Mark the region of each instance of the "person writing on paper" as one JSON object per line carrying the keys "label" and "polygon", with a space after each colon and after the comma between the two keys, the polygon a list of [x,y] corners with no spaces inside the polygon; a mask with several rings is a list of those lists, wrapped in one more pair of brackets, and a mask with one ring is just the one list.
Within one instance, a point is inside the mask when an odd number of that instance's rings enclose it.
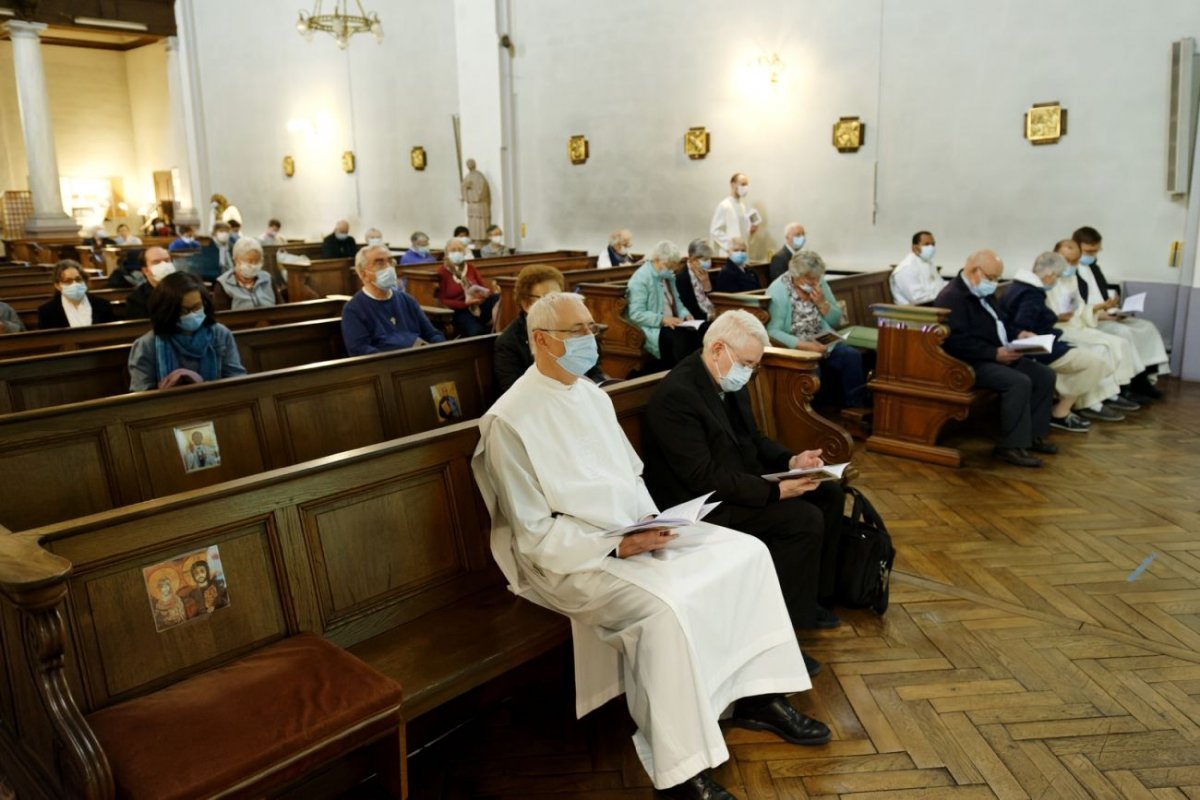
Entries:
{"label": "person writing on paper", "polygon": [[636,725],[635,750],[656,788],[674,798],[732,799],[706,772],[729,758],[717,719],[732,702],[732,723],[774,733],[795,744],[821,745],[830,738],[828,727],[797,712],[783,694],[811,688],[767,548],[756,539],[703,522],[671,532],[656,528],[619,538],[603,535],[657,515],[658,511],[641,478],[642,464],[623,433],[608,395],[581,376],[597,361],[596,327],[580,295],[554,292],[533,303],[526,320],[536,363],[479,421],[480,440],[472,462],[475,479],[492,518],[491,550],[514,593],[571,617],[574,642],[578,714],[583,715],[625,690],[627,706]]}
{"label": "person writing on paper", "polygon": [[1091,350],[1104,359],[1120,389],[1117,393],[1096,404],[1081,410],[1080,414],[1091,420],[1121,421],[1125,413],[1140,410],[1141,404],[1129,397],[1130,382],[1144,367],[1136,352],[1127,339],[1099,330],[1097,317],[1091,305],[1083,299],[1077,273],[1080,256],[1079,246],[1068,238],[1057,243],[1054,250],[1068,262],[1062,278],[1047,294],[1047,305],[1057,314],[1065,341],[1075,346]]}
{"label": "person writing on paper", "polygon": [[597,258],[597,268],[602,269],[615,267],[633,263],[633,258],[631,253],[632,241],[631,231],[624,229],[614,231],[610,234],[607,247]]}
{"label": "person writing on paper", "polygon": [[747,211],[743,200],[749,193],[749,180],[745,174],[739,172],[732,176],[729,183],[729,193],[716,207],[710,226],[710,236],[717,246],[717,254],[723,256],[728,255],[732,250],[731,246],[732,238],[738,236],[746,243],[757,230],[757,210]]}
{"label": "person writing on paper", "polygon": [[787,226],[784,232],[784,247],[780,248],[772,257],[769,267],[769,282],[772,282],[787,272],[788,266],[791,260],[804,246],[806,242],[806,233],[803,225],[793,222]]}
{"label": "person writing on paper", "polygon": [[693,318],[680,298],[675,279],[681,256],[678,248],[673,242],[663,241],[656,244],[644,263],[634,273],[628,282],[626,290],[628,320],[642,330],[645,336],[643,348],[653,361],[647,366],[647,370],[670,368],[700,346],[700,337],[695,328],[682,325]]}
{"label": "person writing on paper", "polygon": [[844,493],[836,481],[817,482],[810,479],[769,481],[762,475],[822,465],[819,450],[795,454],[759,432],[745,387],[760,364],[769,335],[754,315],[740,309],[722,313],[708,328],[702,350],[687,357],[660,383],[648,404],[644,427],[647,485],[659,506],[670,506],[710,491],[721,504],[705,519],[760,538],[771,552],[793,625],[798,628],[830,628],[839,625],[838,617],[826,609],[834,596],[837,547],[844,505]]}
{"label": "person writing on paper", "polygon": [[400,349],[445,341],[445,337],[429,320],[415,299],[399,288],[396,272],[396,263],[387,246],[380,245],[361,248],[355,256],[355,269],[363,287],[343,308],[341,326],[343,339],[348,355],[355,356]]}
{"label": "person writing on paper", "polygon": [[928,231],[919,231],[913,235],[911,250],[895,267],[890,278],[890,284],[894,303],[900,305],[928,305],[932,303],[947,282],[938,272],[933,262],[936,251],[936,242],[933,234]]}
{"label": "person writing on paper", "polygon": [[1003,263],[993,251],[984,249],[971,253],[960,273],[938,295],[934,305],[951,310],[947,322],[950,332],[942,346],[948,354],[969,364],[975,371],[975,387],[994,389],[1000,396],[1000,436],[993,451],[994,457],[1016,466],[1041,467],[1042,461],[1032,453],[1054,454],[1058,448],[1043,438],[1048,435],[1055,383],[1055,373],[1048,367],[1008,347],[1010,340],[1034,334],[1016,328],[996,304],[993,296],[1005,269]]}
{"label": "person writing on paper", "polygon": [[1082,299],[1092,304],[1101,331],[1119,336],[1130,343],[1144,366],[1143,371],[1134,376],[1126,393],[1127,398],[1137,402],[1162,398],[1162,393],[1153,383],[1155,376],[1169,373],[1169,362],[1162,335],[1154,323],[1149,320],[1126,316],[1117,319],[1113,314],[1120,306],[1119,288],[1108,282],[1096,259],[1102,248],[1102,238],[1099,231],[1087,225],[1073,232],[1072,239],[1078,246],[1081,252],[1077,276]]}
{"label": "person writing on paper", "polygon": [[741,236],[735,236],[730,241],[730,250],[726,262],[712,283],[715,291],[732,293],[758,291],[761,287],[757,273],[747,267],[748,259],[747,243]]}
{"label": "person writing on paper", "polygon": [[1090,426],[1087,420],[1073,412],[1073,408],[1086,408],[1102,401],[1118,390],[1111,371],[1102,358],[1086,349],[1073,347],[1062,340],[1057,316],[1046,304],[1047,291],[1056,285],[1067,267],[1066,261],[1057,253],[1043,253],[1036,258],[1032,270],[1019,270],[999,303],[1000,308],[1017,329],[1056,337],[1050,354],[1030,356],[1055,371],[1057,398],[1051,412],[1051,428],[1068,432],[1086,432]]}
{"label": "person writing on paper", "polygon": [[[862,355],[858,350],[830,336],[842,319],[842,313],[824,277],[826,265],[817,252],[804,250],[796,253],[789,263],[788,272],[772,283],[767,290],[770,301],[767,330],[771,339],[788,348],[815,352],[824,356],[820,367],[823,393],[835,386],[839,388],[843,405],[848,408],[860,408],[866,406],[865,377]],[[830,339],[823,344],[818,338]]]}

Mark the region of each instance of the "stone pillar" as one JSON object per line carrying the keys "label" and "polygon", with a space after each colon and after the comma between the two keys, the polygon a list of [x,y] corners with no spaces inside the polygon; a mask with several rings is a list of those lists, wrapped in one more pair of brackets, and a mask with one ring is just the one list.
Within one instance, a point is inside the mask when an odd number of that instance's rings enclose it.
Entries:
{"label": "stone pillar", "polygon": [[55,144],[39,37],[46,24],[12,20],[4,24],[11,38],[20,114],[34,213],[25,223],[26,234],[36,238],[50,238],[79,235],[79,226],[63,209]]}
{"label": "stone pillar", "polygon": [[176,207],[175,219],[177,223],[199,225],[201,221],[193,195],[194,187],[190,167],[188,132],[185,111],[185,98],[181,65],[181,49],[178,37],[173,36],[166,38],[166,59],[170,113],[169,144],[173,175],[178,175],[178,181],[174,187]]}

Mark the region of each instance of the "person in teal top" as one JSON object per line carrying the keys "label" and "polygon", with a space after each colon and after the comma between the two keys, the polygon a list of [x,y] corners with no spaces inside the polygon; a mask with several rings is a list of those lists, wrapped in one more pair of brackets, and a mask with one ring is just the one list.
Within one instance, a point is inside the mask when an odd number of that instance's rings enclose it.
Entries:
{"label": "person in teal top", "polygon": [[680,249],[672,242],[662,241],[655,246],[644,263],[629,279],[626,291],[627,305],[626,314],[629,321],[640,328],[645,335],[644,350],[653,360],[653,368],[669,369],[700,346],[702,335],[699,328],[682,325],[694,319],[679,297],[674,276],[682,258]]}
{"label": "person in teal top", "polygon": [[842,321],[842,312],[824,276],[826,269],[823,259],[815,251],[799,250],[791,259],[786,272],[769,285],[766,294],[770,297],[768,334],[772,340],[788,348],[819,353],[824,356],[820,366],[823,394],[831,387],[825,381],[826,373],[832,379],[828,382],[840,387],[844,407],[859,408],[866,406],[865,373],[861,352],[835,338],[827,344],[817,340],[831,334]]}

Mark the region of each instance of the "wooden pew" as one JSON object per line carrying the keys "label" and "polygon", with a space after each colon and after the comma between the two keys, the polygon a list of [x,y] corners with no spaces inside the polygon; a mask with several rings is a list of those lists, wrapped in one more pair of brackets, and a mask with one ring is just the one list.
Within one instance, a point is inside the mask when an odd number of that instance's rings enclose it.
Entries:
{"label": "wooden pew", "polygon": [[[602,269],[591,268],[562,271],[565,291],[574,292],[581,283],[594,283],[618,281],[626,281],[641,264]],[[494,280],[501,288],[501,298],[496,307],[498,315],[497,326],[500,331],[520,314],[520,305],[515,293],[517,274],[495,276]]]}
{"label": "wooden pew", "polygon": [[[31,330],[36,328],[37,320],[37,309],[53,297],[52,287],[47,294],[45,290],[41,295],[18,297],[4,300],[17,312],[26,328]],[[132,287],[109,289],[89,290],[89,297],[100,297],[109,301],[113,306],[114,312],[120,320],[123,313],[124,300],[133,291]]]}
{"label": "wooden pew", "polygon": [[[31,355],[79,350],[132,342],[149,329],[149,321],[144,319],[101,324],[75,329],[34,330],[0,336],[0,360]],[[221,311],[217,312],[218,321],[235,331],[280,324],[340,316],[346,298],[338,297],[258,308]]]}
{"label": "wooden pew", "polygon": [[[104,772],[105,751],[89,724],[101,710],[159,692],[191,676],[228,663],[300,631],[316,632],[404,685],[403,714],[409,722],[568,641],[566,619],[510,594],[490,555],[488,517],[472,481],[469,462],[478,440],[477,426],[469,421],[343,453],[16,534],[0,534],[0,635],[6,643],[6,686],[19,699],[0,720],[0,749],[6,762],[21,764],[13,776],[18,792],[50,796],[95,796],[82,786]],[[203,619],[158,632],[149,607],[143,570],[167,559],[217,546],[231,603]],[[754,408],[767,432],[786,429],[795,448],[825,447],[831,458],[849,457],[849,442],[831,425],[809,439],[790,423],[809,398],[788,394],[812,388],[812,358],[772,349],[752,387]],[[620,420],[635,446],[640,444],[642,410],[661,376],[651,376],[609,389]],[[32,628],[46,635],[41,638],[21,635]],[[27,566],[18,580],[10,565]]]}
{"label": "wooden pew", "polygon": [[74,258],[75,247],[81,244],[82,240],[80,236],[68,236],[33,240],[23,238],[4,240],[6,257],[13,260],[36,264],[52,265],[63,258]]}
{"label": "wooden pew", "polygon": [[875,374],[868,384],[874,398],[873,431],[866,444],[870,450],[953,467],[962,466],[963,457],[960,449],[938,445],[939,434],[950,420],[964,421],[973,407],[994,399],[994,392],[974,389],[975,374],[970,366],[946,353],[941,346],[950,331],[946,325],[950,310],[936,307],[877,305],[871,309],[877,319],[879,334]]}
{"label": "wooden pew", "polygon": [[[351,296],[361,289],[361,283],[354,268],[352,259],[314,260],[311,265],[293,265],[288,268],[288,295],[290,301],[319,299],[333,294]],[[452,338],[452,311],[435,303],[426,303],[414,295],[432,324],[439,328],[448,338]]]}
{"label": "wooden pew", "polygon": [[827,275],[827,279],[837,299],[844,304],[845,310],[844,326],[855,325],[874,327],[874,317],[871,310],[875,304],[891,304],[893,300],[890,287],[891,270],[876,271],[855,273],[832,271]]}
{"label": "wooden pew", "polygon": [[[129,385],[128,361],[132,343],[97,348],[0,360],[0,415],[74,403],[127,393]],[[241,331],[234,336],[244,365],[249,372],[265,371],[343,357],[345,353],[339,319],[320,319]]]}
{"label": "wooden pew", "polygon": [[[556,267],[562,271],[595,269],[596,257],[535,254],[531,256],[510,256],[491,259],[475,259],[473,263],[485,281],[492,281],[500,276],[517,274],[526,266],[533,264],[545,264]],[[407,291],[423,306],[438,306],[437,292],[440,282],[437,272],[437,265],[420,265],[403,270],[403,276],[407,281]]]}

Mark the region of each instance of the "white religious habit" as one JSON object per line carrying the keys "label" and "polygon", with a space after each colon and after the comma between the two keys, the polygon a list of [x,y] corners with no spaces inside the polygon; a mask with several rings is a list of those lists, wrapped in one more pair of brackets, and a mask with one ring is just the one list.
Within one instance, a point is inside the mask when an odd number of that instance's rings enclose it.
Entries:
{"label": "white religious habit", "polygon": [[[1157,367],[1156,373],[1162,376],[1169,373],[1169,360],[1161,334],[1153,322],[1135,317],[1127,317],[1121,320],[1098,320],[1098,328],[1103,332],[1118,336],[1128,341],[1134,349],[1143,364],[1147,367]],[[1105,300],[1101,295],[1098,283],[1091,269],[1080,267],[1080,274],[1088,285],[1088,302],[1093,306]]]}
{"label": "white religious habit", "polygon": [[717,719],[727,706],[741,697],[802,691],[811,687],[767,548],[751,536],[704,523],[680,529],[671,549],[622,559],[611,557],[617,540],[603,536],[658,512],[641,479],[642,464],[620,428],[609,396],[586,379],[567,385],[545,375],[534,364],[480,420],[481,440],[471,465],[492,519],[491,549],[513,592],[572,619],[578,716],[582,716],[623,692],[638,730],[633,738],[638,756],[657,789],[673,786],[729,758]]}
{"label": "white religious habit", "polygon": [[1062,340],[1072,345],[1086,348],[1104,358],[1113,378],[1122,387],[1145,368],[1131,344],[1123,338],[1104,332],[1097,327],[1097,321],[1090,304],[1082,300],[1074,277],[1063,277],[1047,293],[1046,305],[1057,314],[1072,313],[1067,321],[1060,321],[1057,326],[1063,333]]}
{"label": "white religious habit", "polygon": [[731,195],[724,198],[716,207],[710,226],[710,235],[717,247],[717,256],[727,256],[731,250],[731,241],[733,237],[739,236],[749,245],[750,218],[740,197],[735,197]]}
{"label": "white religious habit", "polygon": [[918,254],[911,252],[894,267],[890,280],[893,302],[899,305],[920,305],[933,302],[947,282],[938,273],[935,265],[922,259]]}

